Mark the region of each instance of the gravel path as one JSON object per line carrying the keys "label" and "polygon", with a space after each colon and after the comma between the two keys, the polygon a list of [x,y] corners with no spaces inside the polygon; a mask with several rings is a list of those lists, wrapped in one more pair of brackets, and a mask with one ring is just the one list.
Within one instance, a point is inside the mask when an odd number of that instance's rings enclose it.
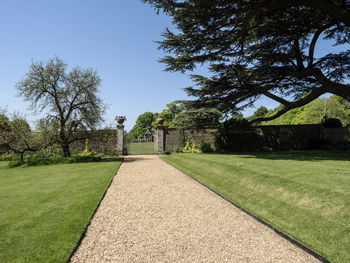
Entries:
{"label": "gravel path", "polygon": [[127,156],[121,166],[97,212],[96,213],[80,246],[72,258],[71,262],[238,262],[319,262],[318,260],[278,235],[272,230],[257,221],[171,166],[162,161],[156,156]]}

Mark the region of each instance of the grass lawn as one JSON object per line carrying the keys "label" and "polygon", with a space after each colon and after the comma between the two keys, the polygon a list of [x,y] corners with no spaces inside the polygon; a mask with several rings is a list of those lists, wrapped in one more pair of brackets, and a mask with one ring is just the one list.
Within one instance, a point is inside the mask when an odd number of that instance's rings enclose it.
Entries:
{"label": "grass lawn", "polygon": [[7,162],[0,162],[0,262],[66,262],[77,243],[88,222],[99,202],[104,192],[111,181],[121,162],[105,162],[70,164],[30,167],[7,168]]}
{"label": "grass lawn", "polygon": [[126,147],[128,151],[128,154],[155,154],[155,143],[153,142],[142,142],[140,143],[128,143],[127,142]]}
{"label": "grass lawn", "polygon": [[173,154],[161,158],[204,184],[250,212],[289,236],[303,244],[332,262],[350,262],[350,154],[345,152],[339,153],[310,151],[312,152],[266,153],[229,155],[219,154]]}

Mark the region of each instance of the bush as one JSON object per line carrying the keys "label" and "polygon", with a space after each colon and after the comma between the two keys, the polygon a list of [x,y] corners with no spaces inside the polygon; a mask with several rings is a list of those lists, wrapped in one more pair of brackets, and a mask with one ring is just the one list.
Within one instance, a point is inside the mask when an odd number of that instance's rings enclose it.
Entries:
{"label": "bush", "polygon": [[188,140],[184,148],[183,147],[183,152],[191,152],[193,153],[198,152],[197,146],[196,146],[194,141],[192,137],[191,139]]}
{"label": "bush", "polygon": [[202,143],[199,148],[202,153],[208,153],[213,152],[213,148],[212,150],[210,143]]}
{"label": "bush", "polygon": [[350,149],[350,143],[347,141],[341,141],[331,144],[331,148],[334,150],[341,151],[346,151]]}
{"label": "bush", "polygon": [[247,120],[243,119],[229,119],[221,124],[219,128],[215,134],[215,140],[217,150],[232,152],[236,152],[247,151],[245,152],[262,150],[265,148],[264,143],[264,139],[260,131],[261,130],[251,128]]}
{"label": "bush", "polygon": [[29,154],[31,155],[26,155],[23,162],[19,161],[21,160],[11,161],[9,164],[10,167],[17,167],[22,165],[35,166],[43,165],[58,164],[80,163],[91,162],[98,162],[102,160],[102,156],[100,155],[87,156],[79,155],[68,157],[58,156],[54,156],[48,157],[41,154]]}
{"label": "bush", "polygon": [[15,161],[20,159],[21,158],[17,155],[13,154],[4,154],[0,155],[0,161]]}
{"label": "bush", "polygon": [[308,145],[308,149],[311,150],[329,150],[330,148],[330,142],[328,140],[320,138],[310,138],[312,139],[308,139],[307,143]]}
{"label": "bush", "polygon": [[335,118],[328,118],[322,121],[322,126],[325,128],[333,128],[342,127],[342,123],[339,119]]}

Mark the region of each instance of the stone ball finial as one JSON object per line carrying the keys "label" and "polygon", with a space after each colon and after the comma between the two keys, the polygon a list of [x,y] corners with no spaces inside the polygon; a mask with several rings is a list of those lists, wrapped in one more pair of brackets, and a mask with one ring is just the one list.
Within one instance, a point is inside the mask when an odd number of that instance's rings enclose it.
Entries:
{"label": "stone ball finial", "polygon": [[157,121],[158,125],[162,126],[165,120],[165,118],[161,117],[156,119],[158,120]]}
{"label": "stone ball finial", "polygon": [[123,124],[126,119],[126,116],[116,116],[116,118],[115,118],[118,124]]}

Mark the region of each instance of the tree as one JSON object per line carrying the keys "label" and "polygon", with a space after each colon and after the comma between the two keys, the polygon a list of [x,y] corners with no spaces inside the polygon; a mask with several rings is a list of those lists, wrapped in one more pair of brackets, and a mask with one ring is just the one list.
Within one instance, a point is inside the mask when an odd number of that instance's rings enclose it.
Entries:
{"label": "tree", "polygon": [[[41,147],[41,135],[32,131],[29,124],[25,118],[20,116],[17,114],[13,114],[10,120],[7,116],[6,117],[3,113],[0,117],[0,126],[1,131],[0,136],[0,150],[8,152],[12,152],[20,154],[22,162],[24,153],[29,151],[32,152],[38,151]],[[6,127],[4,128],[4,122]]]}
{"label": "tree", "polygon": [[140,115],[139,115],[134,126],[130,131],[128,135],[129,138],[139,138],[140,136],[144,136],[147,130],[153,130],[153,126],[152,124],[154,121],[154,114],[151,112],[146,112]]}
{"label": "tree", "polygon": [[263,117],[268,113],[268,109],[266,107],[262,106],[260,107],[255,111],[253,115],[248,118],[248,120],[251,120]]}
{"label": "tree", "polygon": [[[350,51],[348,47],[350,39],[350,0],[298,0],[294,1],[274,0],[229,0],[208,1],[204,0],[188,0],[184,1],[172,0],[144,0],[172,17],[177,29],[176,34],[168,29],[163,33],[164,40],[160,42],[160,49],[173,54],[160,60],[167,65],[166,70],[183,72],[194,69],[198,64],[210,63],[211,78],[197,75],[191,76],[197,85],[186,89],[188,95],[198,98],[187,103],[194,108],[216,108],[228,116],[254,104],[263,95],[284,105],[274,115],[250,120],[254,122],[272,120],[291,110],[307,104],[328,92],[350,100],[350,86],[346,81],[350,75]],[[335,46],[346,45],[343,51],[315,56],[320,39],[331,40]]]}
{"label": "tree", "polygon": [[220,121],[222,113],[215,109],[190,109],[184,111],[175,116],[174,123],[175,123],[177,128],[189,130],[198,130],[213,127],[218,127],[220,123]]}
{"label": "tree", "polygon": [[[344,125],[350,124],[350,116],[348,111],[347,113],[347,106],[349,103],[337,96],[333,96],[329,97],[325,97],[319,98],[304,106],[291,110],[285,114],[273,120],[260,123],[263,125],[284,125],[307,124],[320,124],[325,112],[329,118],[336,118],[340,120]],[[282,105],[281,105],[276,108],[269,111],[260,117],[267,117],[273,115],[281,109]],[[252,116],[247,119],[253,118]]]}
{"label": "tree", "polygon": [[331,98],[320,98],[312,102],[310,106],[304,114],[304,119],[306,123],[321,123],[321,121],[325,112],[328,116],[326,117],[339,119],[344,124],[349,122],[346,117],[344,110],[341,105],[334,97],[329,97]]}
{"label": "tree", "polygon": [[161,117],[165,119],[164,123],[163,124],[164,127],[177,127],[177,124],[175,120],[176,116],[182,112],[186,111],[185,110],[185,107],[183,103],[179,102],[173,102],[166,104],[167,109],[162,110],[162,112],[158,113],[154,113],[154,119],[153,126],[156,130],[158,124],[156,120],[156,119]]}
{"label": "tree", "polygon": [[69,145],[78,138],[74,136],[75,132],[90,129],[94,129],[102,120],[102,115],[105,109],[103,102],[97,95],[99,86],[101,81],[96,71],[89,69],[74,68],[67,73],[67,66],[60,58],[56,57],[51,59],[45,64],[42,62],[33,62],[30,66],[29,71],[24,79],[18,82],[16,86],[21,96],[27,101],[31,103],[31,107],[37,111],[42,112],[46,110],[46,114],[45,121],[52,124],[53,127],[57,127],[57,136],[56,140],[61,146],[65,157],[70,156],[70,152]]}

